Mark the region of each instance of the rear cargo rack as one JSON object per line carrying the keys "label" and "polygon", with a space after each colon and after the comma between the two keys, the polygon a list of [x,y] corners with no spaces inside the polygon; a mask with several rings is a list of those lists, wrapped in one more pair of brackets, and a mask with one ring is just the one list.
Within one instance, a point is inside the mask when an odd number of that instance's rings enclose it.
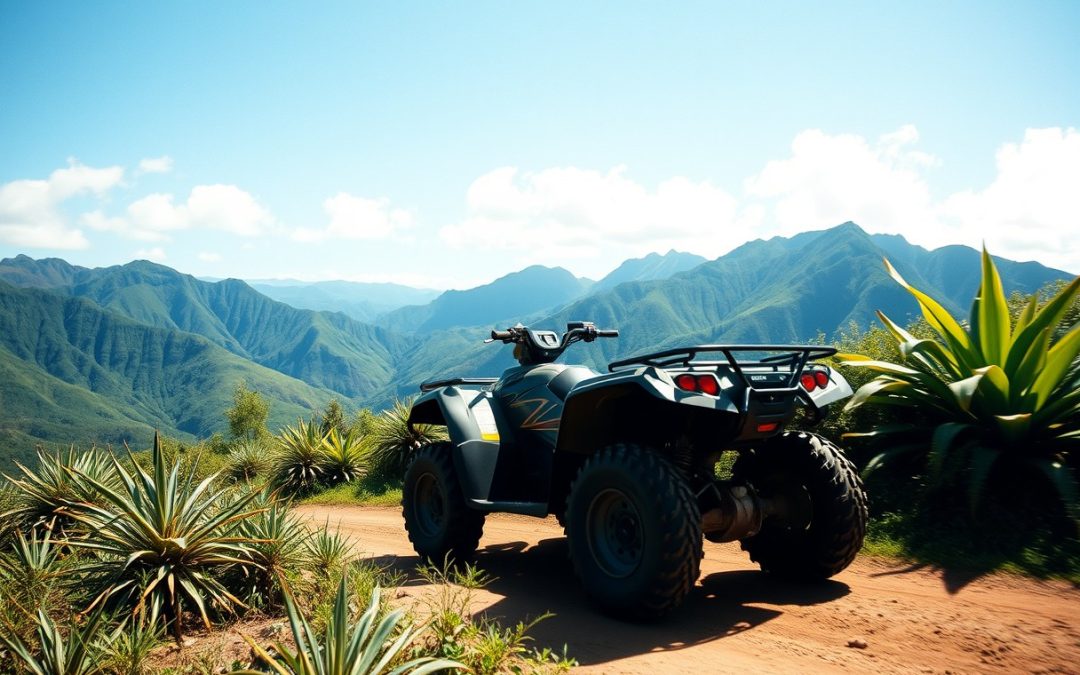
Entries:
{"label": "rear cargo rack", "polygon": [[457,385],[473,385],[484,386],[491,385],[497,382],[497,378],[458,377],[454,378],[439,380],[428,381],[420,384],[420,391],[427,392],[441,387]]}
{"label": "rear cargo rack", "polygon": [[[836,353],[836,348],[817,345],[701,345],[669,349],[611,362],[608,367],[611,373],[623,368],[638,365],[666,368],[672,366],[718,366],[727,365],[739,376],[748,387],[754,388],[743,371],[743,367],[756,366],[776,366],[790,365],[791,371],[786,387],[794,388],[803,369],[809,361],[829,357]],[[782,352],[775,355],[756,360],[744,360],[740,362],[734,355],[739,352]],[[725,361],[697,361],[693,360],[701,353],[718,353],[724,355]]]}

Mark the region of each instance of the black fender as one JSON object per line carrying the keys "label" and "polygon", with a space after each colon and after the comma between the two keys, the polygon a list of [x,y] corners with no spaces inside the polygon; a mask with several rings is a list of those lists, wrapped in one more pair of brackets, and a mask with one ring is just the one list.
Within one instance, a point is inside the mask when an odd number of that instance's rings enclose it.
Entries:
{"label": "black fender", "polygon": [[636,442],[656,443],[668,440],[681,433],[717,435],[718,425],[737,424],[740,414],[739,406],[724,394],[718,397],[710,397],[678,389],[668,371],[650,366],[644,366],[633,370],[621,371],[588,380],[572,390],[565,401],[556,447],[558,453],[590,454],[612,443],[628,440]]}
{"label": "black fender", "polygon": [[451,455],[456,471],[462,482],[462,487],[468,502],[488,500],[497,462],[500,437],[489,392],[467,387],[447,386],[426,392],[414,401],[408,419],[408,425],[429,424],[446,426],[451,443]]}

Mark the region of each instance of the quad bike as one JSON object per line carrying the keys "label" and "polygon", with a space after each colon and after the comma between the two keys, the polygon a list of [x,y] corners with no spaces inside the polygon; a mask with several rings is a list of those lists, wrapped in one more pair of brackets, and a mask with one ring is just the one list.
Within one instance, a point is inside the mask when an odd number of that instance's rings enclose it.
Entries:
{"label": "quad bike", "polygon": [[[507,512],[542,517],[554,514],[565,529],[572,563],[588,594],[603,608],[624,617],[659,618],[679,605],[698,579],[703,537],[712,542],[738,541],[763,570],[788,579],[826,579],[849,566],[862,544],[867,520],[867,499],[855,468],[835,445],[813,433],[785,429],[801,403],[812,422],[824,416],[826,407],[851,395],[851,388],[836,371],[811,361],[833,355],[835,349],[819,346],[704,345],[672,349],[612,362],[606,375],[585,367],[553,363],[573,343],[619,336],[616,330],[599,330],[590,322],[571,322],[565,335],[519,326],[491,333],[491,340],[512,344],[519,366],[506,370],[500,378],[454,378],[424,383],[410,412],[409,424],[446,425],[450,441],[425,444],[414,452],[405,475],[402,502],[406,531],[418,554],[429,559],[467,559],[477,550],[486,512]],[[738,452],[729,476],[719,478],[716,466],[726,450]]]}

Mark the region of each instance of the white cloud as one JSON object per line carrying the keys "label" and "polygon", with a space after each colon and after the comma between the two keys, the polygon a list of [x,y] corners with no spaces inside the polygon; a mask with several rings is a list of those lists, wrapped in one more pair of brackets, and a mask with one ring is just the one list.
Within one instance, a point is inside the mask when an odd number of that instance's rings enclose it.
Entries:
{"label": "white cloud", "polygon": [[388,198],[373,199],[354,196],[344,192],[340,193],[324,201],[323,207],[330,220],[324,229],[298,228],[293,233],[293,239],[304,242],[318,242],[330,239],[374,240],[387,238],[394,234],[413,226],[413,214],[405,209],[391,208]]}
{"label": "white cloud", "polygon": [[962,233],[967,243],[976,244],[983,239],[991,251],[1013,259],[1032,259],[1073,272],[1080,271],[1080,131],[1074,128],[1027,129],[1021,143],[1005,143],[998,151],[996,159],[997,177],[982,191],[968,190],[957,193],[945,200],[940,210],[943,218],[953,232]]}
{"label": "white cloud", "polygon": [[220,262],[222,259],[221,253],[202,251],[197,254],[197,257],[200,261],[213,263],[216,262]]}
{"label": "white cloud", "polygon": [[170,232],[195,228],[219,230],[247,237],[259,236],[274,222],[271,214],[250,194],[233,185],[216,185],[195,186],[184,204],[176,204],[172,194],[152,193],[130,204],[127,208],[127,219],[109,219],[97,229],[107,229],[135,239],[147,241],[167,240]]}
{"label": "white cloud", "polygon": [[802,231],[827,227],[849,220],[879,231],[933,232],[937,226],[929,188],[923,174],[927,168],[937,164],[936,158],[926,153],[909,149],[919,138],[915,126],[907,125],[894,132],[884,135],[873,145],[861,136],[849,134],[830,135],[816,129],[800,132],[792,142],[790,158],[768,162],[762,171],[746,180],[744,187],[748,197],[762,200],[766,206],[765,222],[777,233],[788,235]]}
{"label": "white cloud", "polygon": [[161,262],[166,260],[167,256],[162,247],[155,247],[147,249],[140,249],[134,253],[135,259],[143,259],[155,262]]}
{"label": "white cloud", "polygon": [[272,221],[270,214],[248,193],[233,185],[199,185],[192,190],[187,202],[187,208],[191,224],[196,227],[221,230],[242,236],[259,236]]}
{"label": "white cloud", "polygon": [[997,176],[984,190],[968,189],[937,200],[932,197],[929,181],[931,169],[941,163],[933,155],[911,148],[920,138],[914,126],[906,125],[872,143],[857,135],[830,135],[818,130],[808,130],[796,135],[789,158],[768,162],[762,171],[744,182],[747,200],[756,200],[765,232],[785,234],[827,227],[852,219],[870,232],[900,233],[914,243],[933,248],[952,243],[978,247],[984,242],[992,252],[1014,259],[1032,259],[1071,271],[1080,270],[1080,134],[1073,128],[1026,129],[1022,143],[1004,143],[997,152]]}
{"label": "white cloud", "polygon": [[170,156],[166,155],[156,158],[146,158],[140,161],[138,166],[139,172],[147,174],[156,173],[167,173],[171,171],[173,166],[173,161]]}
{"label": "white cloud", "polygon": [[554,261],[569,258],[591,258],[609,264],[618,263],[617,258],[674,248],[698,250],[715,256],[742,240],[746,233],[737,231],[740,215],[736,200],[725,191],[706,182],[698,182],[678,176],[663,181],[652,190],[627,177],[626,167],[617,167],[605,173],[573,167],[553,168],[526,174],[511,166],[493,170],[475,180],[467,192],[467,216],[462,222],[442,228],[439,236],[452,247],[515,250],[525,259]]}
{"label": "white cloud", "polygon": [[56,170],[46,179],[27,179],[14,181],[0,185],[0,242],[32,248],[77,249],[88,247],[89,243],[81,230],[72,228],[61,207],[64,202],[75,197],[89,195],[104,197],[108,191],[122,183],[124,171],[120,166],[100,168],[87,167],[69,158],[68,167]]}

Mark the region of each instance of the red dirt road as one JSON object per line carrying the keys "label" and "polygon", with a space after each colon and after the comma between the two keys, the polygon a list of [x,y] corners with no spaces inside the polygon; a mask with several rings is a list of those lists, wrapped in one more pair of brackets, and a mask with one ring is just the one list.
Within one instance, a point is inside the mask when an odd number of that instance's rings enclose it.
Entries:
{"label": "red dirt road", "polygon": [[[552,520],[500,515],[488,517],[476,562],[497,579],[477,595],[473,610],[501,618],[505,624],[550,611],[556,615],[532,629],[537,645],[561,650],[564,642],[585,673],[810,673],[827,672],[922,673],[1017,672],[1080,673],[1080,591],[1067,583],[1045,583],[1004,575],[994,575],[975,580],[950,594],[940,572],[909,568],[877,560],[857,560],[848,570],[822,585],[804,586],[776,582],[756,570],[736,544],[706,544],[700,580],[682,609],[663,622],[645,625],[622,622],[600,614],[588,604],[572,572],[561,528]],[[404,531],[399,509],[375,507],[302,507],[298,511],[314,520],[340,526],[365,554],[409,571],[417,562]],[[848,647],[849,640],[865,640],[866,648]],[[407,592],[420,592],[414,579]]]}

